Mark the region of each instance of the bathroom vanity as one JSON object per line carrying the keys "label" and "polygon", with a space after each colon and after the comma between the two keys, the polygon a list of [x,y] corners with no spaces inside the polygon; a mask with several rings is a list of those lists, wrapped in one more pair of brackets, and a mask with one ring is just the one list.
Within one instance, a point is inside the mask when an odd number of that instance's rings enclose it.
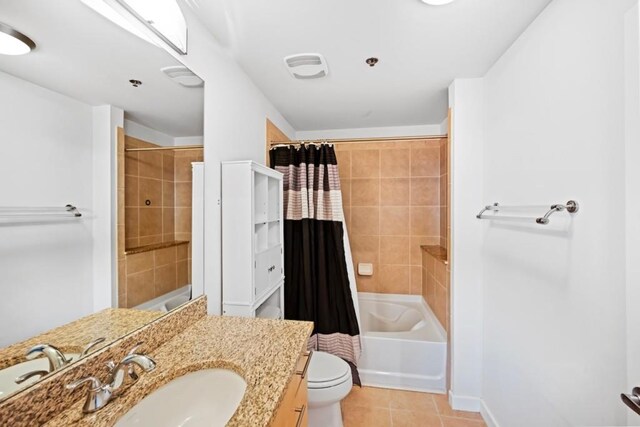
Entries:
{"label": "bathroom vanity", "polygon": [[[0,403],[0,424],[16,426],[44,425],[51,426],[126,426],[137,420],[144,426],[154,405],[176,416],[202,416],[213,401],[220,405],[217,411],[229,414],[226,420],[215,419],[214,425],[243,426],[305,426],[307,415],[307,372],[310,356],[306,351],[307,341],[314,326],[309,322],[210,316],[206,315],[206,297],[200,297],[157,319],[142,328],[91,354],[83,360]],[[109,361],[121,361],[138,342],[145,342],[141,350],[135,350],[152,358],[156,368],[147,372],[139,370],[139,379],[125,387],[120,394],[101,409],[93,413],[83,413],[83,407],[90,387],[79,387],[74,390],[66,390],[66,385],[85,377],[94,376],[104,381],[106,375],[104,367]],[[200,394],[214,396],[205,405],[197,401]],[[194,396],[185,401],[184,396]]]}

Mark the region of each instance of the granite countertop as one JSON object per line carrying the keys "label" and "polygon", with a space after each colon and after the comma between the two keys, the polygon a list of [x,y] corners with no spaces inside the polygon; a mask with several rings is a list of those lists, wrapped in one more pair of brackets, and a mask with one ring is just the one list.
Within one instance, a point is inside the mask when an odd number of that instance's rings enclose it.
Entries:
{"label": "granite countertop", "polygon": [[139,381],[101,410],[94,414],[84,415],[82,411],[83,400],[76,402],[72,407],[49,421],[46,426],[112,426],[130,409],[146,396],[173,379],[190,372],[212,368],[222,368],[231,370],[243,377],[247,384],[245,396],[227,426],[268,426],[284,396],[284,392],[313,328],[313,323],[307,322],[230,317],[207,316],[193,324],[155,350],[146,352],[158,363],[154,371],[142,374]]}
{"label": "granite countertop", "polygon": [[425,251],[431,255],[437,260],[442,262],[448,265],[448,260],[447,249],[441,246],[437,245],[421,245],[421,249]]}
{"label": "granite countertop", "polygon": [[48,344],[53,345],[67,353],[79,353],[85,345],[98,338],[102,337],[106,340],[93,348],[92,352],[104,347],[119,338],[151,322],[165,313],[130,309],[106,309],[56,328],[44,333],[4,348],[0,349],[0,369],[25,361],[25,353],[32,347],[39,344]]}

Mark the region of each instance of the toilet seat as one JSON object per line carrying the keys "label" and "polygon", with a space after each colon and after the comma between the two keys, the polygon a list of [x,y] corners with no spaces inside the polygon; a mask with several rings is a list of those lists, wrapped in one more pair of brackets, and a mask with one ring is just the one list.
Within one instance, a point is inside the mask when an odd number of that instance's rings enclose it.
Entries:
{"label": "toilet seat", "polygon": [[308,370],[308,389],[323,389],[337,386],[347,381],[351,381],[351,369],[348,363],[338,357],[328,353],[322,352],[313,352]]}

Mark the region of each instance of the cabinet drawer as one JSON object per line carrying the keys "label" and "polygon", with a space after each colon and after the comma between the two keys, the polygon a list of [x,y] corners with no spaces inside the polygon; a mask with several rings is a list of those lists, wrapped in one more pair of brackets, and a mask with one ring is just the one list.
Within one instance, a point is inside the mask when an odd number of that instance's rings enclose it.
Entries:
{"label": "cabinet drawer", "polygon": [[292,376],[286,389],[284,398],[280,406],[272,424],[273,427],[307,427],[308,421],[307,382],[306,372],[310,361],[310,355],[306,353],[299,358],[296,367],[296,371]]}
{"label": "cabinet drawer", "polygon": [[255,270],[254,281],[255,279],[255,296],[258,297],[265,291],[279,282],[282,276],[282,261],[281,246],[279,245],[256,255]]}

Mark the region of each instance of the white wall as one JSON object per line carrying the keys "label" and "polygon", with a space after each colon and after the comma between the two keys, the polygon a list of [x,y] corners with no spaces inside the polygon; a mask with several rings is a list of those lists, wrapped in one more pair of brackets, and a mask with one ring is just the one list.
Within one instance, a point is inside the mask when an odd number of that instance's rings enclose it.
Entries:
{"label": "white wall", "polygon": [[333,139],[365,138],[374,137],[403,137],[431,135],[442,135],[447,133],[447,127],[442,128],[442,124],[436,125],[405,126],[393,127],[380,127],[364,128],[342,129],[325,130],[303,131],[296,132],[295,139],[300,140]]}
{"label": "white wall", "polygon": [[189,29],[189,54],[185,56],[177,56],[172,50],[167,51],[205,80],[205,121],[204,125],[205,193],[205,291],[208,296],[210,313],[221,313],[220,293],[221,285],[221,230],[220,207],[220,162],[227,160],[253,160],[261,163],[265,163],[266,121],[267,117],[286,134],[290,137],[294,137],[295,131],[229,55],[223,51],[211,34],[203,27],[189,8],[184,7]]}
{"label": "white wall", "polygon": [[458,79],[449,87],[449,104],[453,109],[451,133],[451,240],[451,278],[453,285],[451,289],[451,310],[453,314],[450,331],[451,370],[450,401],[453,407],[457,409],[476,411],[480,410],[482,357],[482,239],[482,229],[475,216],[484,202],[482,183],[483,169],[483,131],[484,88],[482,79]]}
{"label": "white wall", "polygon": [[483,269],[483,401],[500,426],[625,425],[627,411],[618,395],[626,389],[625,249],[624,17],[634,0],[555,0],[485,76],[484,200],[515,204],[558,204],[574,198],[581,203],[581,211],[569,222],[566,213],[555,215],[548,227],[484,223]]}
{"label": "white wall", "polygon": [[[626,269],[627,311],[627,394],[632,388],[640,385],[640,336],[637,329],[640,324],[640,270],[640,247],[638,243],[640,239],[640,197],[640,146],[640,80],[640,8],[637,4],[632,10],[627,13],[625,21],[625,93],[626,97],[625,114],[625,160],[626,186]],[[627,410],[628,424],[636,423],[640,421],[634,412]]]}
{"label": "white wall", "polygon": [[163,146],[171,146],[175,145],[175,137],[140,124],[127,119],[125,119],[124,124],[125,134],[139,139]]}
{"label": "white wall", "polygon": [[117,127],[123,127],[124,111],[109,105],[93,107],[93,248],[93,310],[97,311],[110,307],[118,307],[117,270]]}
{"label": "white wall", "polygon": [[0,72],[0,115],[2,122],[0,129],[0,183],[1,206],[63,206],[69,203],[76,205],[85,216],[79,221],[33,225],[0,225],[0,326],[0,347],[28,337],[76,319],[92,312],[92,208],[92,110],[90,106]]}

